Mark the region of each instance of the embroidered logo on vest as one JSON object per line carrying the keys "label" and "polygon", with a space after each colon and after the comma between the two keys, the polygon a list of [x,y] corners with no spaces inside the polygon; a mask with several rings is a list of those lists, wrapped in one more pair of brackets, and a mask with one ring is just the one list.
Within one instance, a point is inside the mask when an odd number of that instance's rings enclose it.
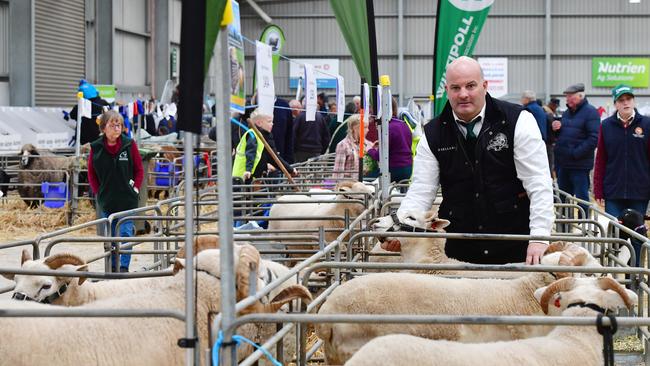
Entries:
{"label": "embroidered logo on vest", "polygon": [[128,156],[126,151],[122,151],[124,152],[121,152],[118,159],[120,160],[118,161],[128,161]]}
{"label": "embroidered logo on vest", "polygon": [[496,152],[509,148],[507,136],[503,133],[498,133],[497,135],[490,140],[488,144],[487,149],[489,151],[491,150]]}
{"label": "embroidered logo on vest", "polygon": [[456,150],[457,147],[455,146],[450,146],[446,147],[443,147],[437,148],[438,153],[439,152],[443,152],[447,151]]}
{"label": "embroidered logo on vest", "polygon": [[633,136],[638,138],[642,138],[644,137],[643,130],[641,127],[636,127],[634,131],[634,132]]}

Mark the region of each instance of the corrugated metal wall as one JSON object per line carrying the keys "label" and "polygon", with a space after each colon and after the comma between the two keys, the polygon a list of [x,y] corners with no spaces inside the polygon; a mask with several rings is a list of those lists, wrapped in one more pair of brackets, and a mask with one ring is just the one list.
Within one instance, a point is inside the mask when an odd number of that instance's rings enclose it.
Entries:
{"label": "corrugated metal wall", "polygon": [[[149,13],[148,0],[113,0],[113,17],[115,30],[114,51],[114,83],[121,89],[149,92],[148,88],[151,82],[150,67],[150,27],[148,23]],[[101,44],[99,51],[101,55]]]}
{"label": "corrugated metal wall", "polygon": [[[553,0],[552,4],[551,71],[551,94],[558,96],[571,83],[584,82],[591,101],[601,105],[612,104],[608,88],[591,88],[591,58],[601,56],[634,56],[647,57],[650,53],[650,44],[647,40],[647,25],[650,18],[650,1],[643,1],[639,4],[631,4],[626,0]],[[475,57],[488,56],[509,57],[509,93],[516,95],[529,88],[544,95],[545,19],[545,0],[497,0],[494,4],[475,50]],[[283,1],[257,0],[258,4],[284,31],[288,40],[283,53],[291,58],[338,58],[340,62],[340,73],[345,77],[347,94],[357,94],[359,78],[327,0]],[[427,97],[431,91],[433,40],[437,2],[429,0],[405,0],[404,5],[404,96]],[[396,86],[398,45],[397,40],[397,0],[374,0],[376,23],[380,74],[389,74]],[[259,17],[245,2],[241,1],[243,34],[250,39],[258,38],[265,25]],[[288,88],[288,62],[282,60],[276,80],[276,93],[286,97],[295,92]],[[251,85],[254,51],[252,46],[246,45],[247,91]],[[650,99],[650,89],[637,90],[640,103]]]}
{"label": "corrugated metal wall", "polygon": [[34,65],[35,99],[36,106],[69,106],[75,102],[78,83],[85,74],[85,7],[84,0],[40,0],[35,2]]}

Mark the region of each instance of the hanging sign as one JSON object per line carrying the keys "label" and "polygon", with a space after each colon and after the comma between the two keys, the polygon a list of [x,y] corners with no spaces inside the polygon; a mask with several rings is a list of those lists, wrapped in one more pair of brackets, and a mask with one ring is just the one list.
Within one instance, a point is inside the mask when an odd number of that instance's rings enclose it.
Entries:
{"label": "hanging sign", "polygon": [[273,74],[272,47],[259,41],[256,41],[256,72],[257,98],[258,106],[265,115],[273,115],[275,96]]}
{"label": "hanging sign", "polygon": [[338,75],[337,78],[337,92],[336,96],[337,104],[337,122],[343,122],[345,118],[344,114],[345,110],[345,97],[344,80],[342,76]]}
{"label": "hanging sign", "polygon": [[309,64],[304,64],[305,95],[306,105],[306,121],[315,121],[315,116],[317,108],[317,91],[316,82],[314,74],[314,69],[313,65]]}

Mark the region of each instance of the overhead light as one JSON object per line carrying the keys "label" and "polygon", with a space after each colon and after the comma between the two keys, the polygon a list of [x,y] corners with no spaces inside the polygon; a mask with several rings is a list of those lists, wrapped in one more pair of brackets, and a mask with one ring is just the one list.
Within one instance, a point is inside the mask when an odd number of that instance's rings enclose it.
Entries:
{"label": "overhead light", "polygon": [[629,0],[629,3],[634,4],[640,3],[642,1],[640,0]]}

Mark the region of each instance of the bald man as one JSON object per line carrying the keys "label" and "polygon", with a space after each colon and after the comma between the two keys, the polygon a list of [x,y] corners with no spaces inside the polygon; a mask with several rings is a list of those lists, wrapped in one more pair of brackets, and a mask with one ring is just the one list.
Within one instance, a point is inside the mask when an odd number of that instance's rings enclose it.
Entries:
{"label": "bald man", "polygon": [[[460,57],[448,65],[446,72],[446,88],[448,101],[441,114],[424,127],[424,135],[417,148],[410,188],[398,211],[398,218],[403,221],[414,210],[422,211],[431,209],[438,188],[442,188],[442,202],[439,209],[439,217],[451,221],[446,230],[453,233],[514,234],[549,236],[554,218],[552,188],[545,145],[534,117],[520,106],[492,98],[487,92],[487,83],[479,63],[468,57]],[[446,254],[450,257],[474,263],[489,264],[518,263],[536,264],[548,246],[547,242],[533,240],[528,241],[462,240],[448,239],[446,245]],[[383,243],[385,249],[394,250],[400,246],[397,241]]]}

